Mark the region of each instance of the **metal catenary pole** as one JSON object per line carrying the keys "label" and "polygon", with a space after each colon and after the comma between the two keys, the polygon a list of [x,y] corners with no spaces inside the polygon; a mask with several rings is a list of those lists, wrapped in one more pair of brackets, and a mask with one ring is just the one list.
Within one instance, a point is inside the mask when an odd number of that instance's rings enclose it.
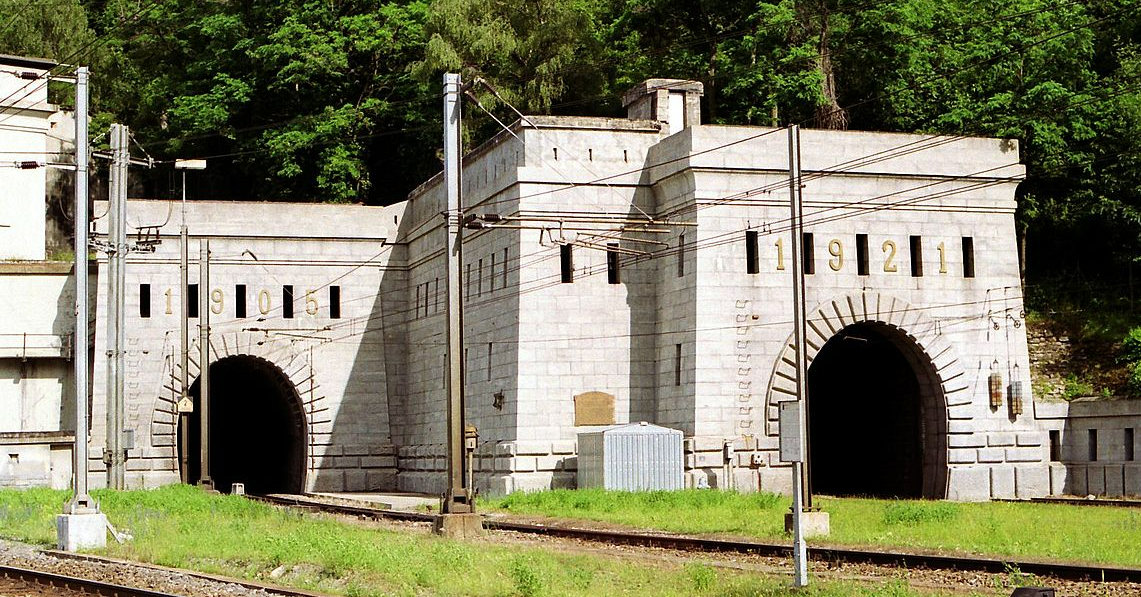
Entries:
{"label": "metal catenary pole", "polygon": [[76,514],[97,511],[98,507],[88,492],[88,391],[89,381],[88,360],[89,332],[88,309],[88,163],[88,84],[89,72],[87,67],[78,67],[76,74],[76,119],[75,146],[76,150],[75,207],[75,266],[75,338],[73,345],[76,414],[75,421],[75,444],[73,452],[73,482],[74,494],[66,509],[67,513]]}
{"label": "metal catenary pole", "polygon": [[[793,124],[789,129],[789,166],[792,233],[790,257],[792,262],[794,339],[796,351],[796,378],[797,398],[800,403],[795,431],[798,435],[803,455],[807,453],[805,428],[807,404],[806,353],[805,341],[806,331],[804,316],[804,273],[800,247],[803,232],[799,127]],[[794,586],[801,587],[807,586],[807,549],[803,533],[804,485],[804,461],[793,461],[793,530]]]}
{"label": "metal catenary pole", "polygon": [[200,484],[209,487],[213,484],[210,471],[210,435],[209,412],[209,377],[208,373],[210,360],[209,317],[209,239],[201,239],[200,245],[199,310],[200,344],[199,406],[200,428]]}
{"label": "metal catenary pole", "polygon": [[462,91],[460,74],[444,74],[444,176],[447,199],[446,220],[447,248],[446,253],[447,275],[447,303],[446,310],[447,332],[446,380],[447,394],[447,467],[448,487],[440,510],[445,513],[464,513],[473,511],[473,507],[464,477],[463,457],[464,439],[464,375],[462,358],[463,334],[461,283],[462,238],[461,183],[461,142],[460,137],[461,115],[460,95]]}
{"label": "metal catenary pole", "polygon": [[125,317],[125,294],[126,220],[125,213],[127,173],[129,164],[127,128],[123,125],[112,124],[110,134],[112,160],[111,164],[109,198],[108,299],[107,337],[109,346],[107,352],[107,414],[106,445],[103,459],[107,467],[107,487],[118,490],[125,489],[125,462],[123,446],[124,386],[123,354]]}

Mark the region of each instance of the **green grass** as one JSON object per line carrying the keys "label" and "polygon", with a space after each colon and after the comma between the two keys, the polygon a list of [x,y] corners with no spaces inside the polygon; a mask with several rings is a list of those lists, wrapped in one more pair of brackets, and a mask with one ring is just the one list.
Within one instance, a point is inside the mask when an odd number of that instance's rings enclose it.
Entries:
{"label": "green grass", "polygon": [[[1040,558],[1141,566],[1141,511],[1133,509],[1022,503],[964,503],[843,498],[817,498],[817,505],[830,513],[832,535],[822,542],[837,544],[925,548],[1023,558]],[[765,494],[744,495],[712,490],[689,490],[673,493],[661,492],[629,493],[594,490],[560,490],[512,495],[485,503],[486,508],[518,514],[581,519],[689,534],[723,534],[769,540],[785,540],[783,517],[791,504],[787,499]]]}
{"label": "green grass", "polygon": [[[103,510],[120,529],[129,529],[135,538],[123,546],[112,543],[101,553],[117,557],[232,576],[266,580],[271,570],[281,567],[286,573],[274,582],[322,592],[353,596],[431,596],[522,597],[607,595],[765,597],[903,597],[941,593],[912,591],[901,580],[874,585],[839,582],[814,582],[809,591],[791,591],[786,577],[767,577],[700,563],[656,564],[501,545],[489,541],[473,543],[459,542],[416,533],[401,533],[281,510],[235,496],[208,495],[192,487],[173,486],[151,491],[94,492]],[[45,545],[54,544],[54,519],[69,495],[64,492],[44,490],[1,490],[0,495],[0,536]],[[699,506],[709,499],[695,493],[680,496],[650,495],[617,498],[625,507],[638,503],[658,510],[685,504]],[[776,511],[778,499],[753,495],[735,502]],[[995,588],[977,595],[1009,595],[1009,588]]]}

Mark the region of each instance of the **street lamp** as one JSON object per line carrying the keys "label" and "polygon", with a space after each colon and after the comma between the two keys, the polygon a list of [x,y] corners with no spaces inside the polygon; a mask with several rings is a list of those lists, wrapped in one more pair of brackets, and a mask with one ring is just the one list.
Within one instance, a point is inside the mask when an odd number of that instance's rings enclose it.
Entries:
{"label": "street lamp", "polygon": [[188,232],[186,222],[186,201],[187,195],[186,170],[202,170],[206,168],[206,160],[202,159],[175,160],[174,169],[182,171],[182,213],[180,231],[180,274],[181,288],[180,292],[181,314],[180,326],[181,384],[181,396],[176,409],[181,419],[180,431],[181,441],[180,457],[182,482],[189,482],[188,457],[189,444],[188,417],[193,408],[193,404],[188,394],[189,385],[188,370],[188,317]]}

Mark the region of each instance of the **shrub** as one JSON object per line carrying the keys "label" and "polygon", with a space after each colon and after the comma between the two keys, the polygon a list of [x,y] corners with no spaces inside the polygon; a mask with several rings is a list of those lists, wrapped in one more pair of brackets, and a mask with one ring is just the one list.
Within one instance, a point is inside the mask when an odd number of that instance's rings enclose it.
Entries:
{"label": "shrub", "polygon": [[1063,398],[1066,400],[1071,400],[1075,398],[1092,396],[1094,393],[1093,385],[1084,379],[1080,379],[1075,373],[1068,373],[1065,378],[1064,383]]}
{"label": "shrub", "polygon": [[514,584],[517,594],[521,597],[535,597],[542,592],[543,584],[539,573],[536,569],[536,564],[532,556],[518,556],[511,560],[509,566],[509,574]]}
{"label": "shrub", "polygon": [[1141,325],[1131,329],[1122,341],[1122,359],[1124,362],[1133,363],[1141,361]]}
{"label": "shrub", "polygon": [[686,565],[686,570],[692,583],[693,589],[697,592],[704,592],[709,590],[715,585],[717,578],[716,572],[710,566],[700,563],[691,563]]}
{"label": "shrub", "polygon": [[1141,360],[1132,365],[1127,382],[1129,389],[1136,395],[1141,395]]}

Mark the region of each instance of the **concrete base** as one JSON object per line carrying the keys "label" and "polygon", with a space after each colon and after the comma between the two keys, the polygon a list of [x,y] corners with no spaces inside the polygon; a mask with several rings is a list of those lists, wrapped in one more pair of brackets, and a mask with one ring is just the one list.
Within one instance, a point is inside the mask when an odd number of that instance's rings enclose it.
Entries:
{"label": "concrete base", "polygon": [[62,514],[57,516],[57,545],[59,550],[71,552],[87,549],[105,548],[108,529],[106,516],[99,512],[78,514]]}
{"label": "concrete base", "polygon": [[[818,511],[803,511],[801,518],[803,535],[805,539],[830,535],[830,517],[829,513],[817,510]],[[785,514],[785,532],[791,534],[793,530],[793,517],[791,512]]]}
{"label": "concrete base", "polygon": [[433,521],[433,532],[438,535],[456,539],[476,538],[484,535],[485,531],[482,524],[482,518],[479,514],[471,513],[457,513],[455,514],[439,514]]}

